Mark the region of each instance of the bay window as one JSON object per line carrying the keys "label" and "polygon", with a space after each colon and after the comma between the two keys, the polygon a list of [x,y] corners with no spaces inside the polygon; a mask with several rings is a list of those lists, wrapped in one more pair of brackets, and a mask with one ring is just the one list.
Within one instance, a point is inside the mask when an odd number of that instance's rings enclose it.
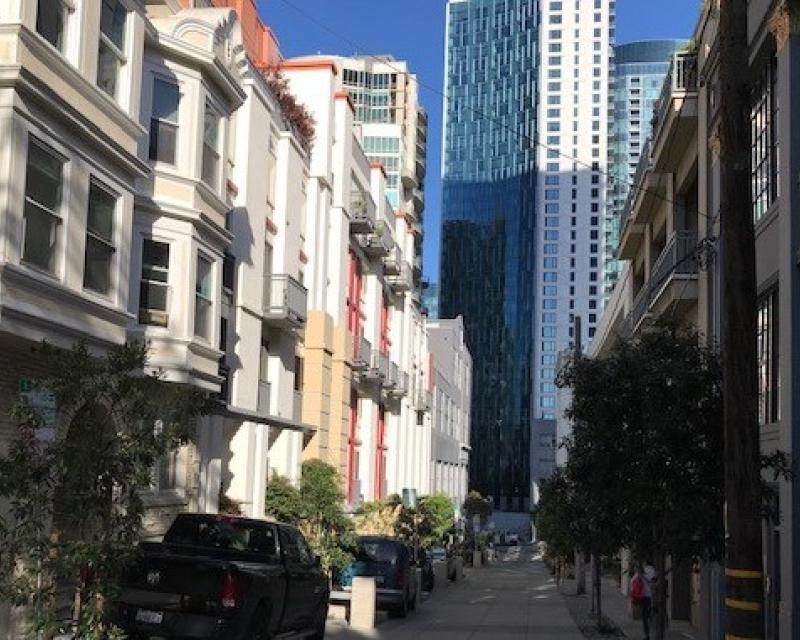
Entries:
{"label": "bay window", "polygon": [[69,13],[73,8],[71,3],[67,0],[37,0],[36,32],[62,53],[64,53],[66,26]]}
{"label": "bay window", "polygon": [[203,181],[216,190],[219,185],[220,147],[220,127],[221,117],[218,111],[208,102],[206,102],[204,114],[203,146],[202,163],[202,172],[201,177]]}
{"label": "bay window", "polygon": [[161,326],[168,326],[168,299],[169,287],[168,283],[170,250],[169,244],[146,238],[143,243],[142,254],[142,264],[140,285],[139,316],[140,323]]}
{"label": "bay window", "polygon": [[211,320],[213,305],[213,263],[208,259],[198,254],[196,270],[195,318],[194,331],[196,336],[209,340],[212,325]]}
{"label": "bay window", "polygon": [[149,147],[149,159],[174,165],[176,160],[178,125],[178,116],[180,100],[179,86],[173,82],[155,78],[153,84]]}

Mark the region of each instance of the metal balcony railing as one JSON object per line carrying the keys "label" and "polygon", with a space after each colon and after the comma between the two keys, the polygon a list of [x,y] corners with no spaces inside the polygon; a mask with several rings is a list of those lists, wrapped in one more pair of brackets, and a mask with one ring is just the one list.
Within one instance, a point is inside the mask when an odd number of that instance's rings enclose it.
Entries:
{"label": "metal balcony railing", "polygon": [[294,278],[285,274],[279,275],[264,275],[264,307],[263,311],[264,319],[286,328],[302,328],[305,324],[307,317],[307,289]]}
{"label": "metal balcony railing", "polygon": [[682,97],[697,90],[697,54],[687,51],[679,51],[674,54],[670,68],[665,79],[661,94],[655,106],[653,121],[653,134],[656,138],[666,118],[673,98]]}
{"label": "metal balcony railing", "polygon": [[641,151],[640,157],[632,180],[628,188],[628,192],[623,211],[623,226],[632,218],[634,213],[633,206],[636,199],[639,194],[645,187],[644,182],[645,174],[651,167],[651,155],[652,139],[648,138]]}
{"label": "metal balcony railing", "polygon": [[413,285],[413,277],[411,267],[406,261],[402,261],[398,272],[393,275],[387,275],[386,278],[387,283],[397,292],[409,291]]}
{"label": "metal balcony railing", "polygon": [[641,323],[649,307],[651,296],[651,291],[649,286],[645,283],[641,288],[634,299],[631,310],[624,320],[622,325],[621,332],[624,338],[631,338],[634,334]]}
{"label": "metal balcony railing", "polygon": [[371,366],[372,360],[372,345],[363,335],[356,338],[354,344],[353,370],[362,371],[367,369]]}
{"label": "metal balcony railing", "polygon": [[376,222],[376,207],[370,195],[359,189],[352,189],[350,197],[350,228],[353,233],[369,233],[374,230]]}
{"label": "metal balcony railing", "polygon": [[415,210],[417,214],[421,213],[424,209],[424,205],[425,201],[424,192],[418,188],[414,188],[412,191],[412,198]]}
{"label": "metal balcony railing", "polygon": [[265,416],[270,414],[271,394],[271,386],[269,382],[261,380],[258,381],[258,408],[257,410],[259,415]]}
{"label": "metal balcony railing", "polygon": [[653,291],[654,298],[660,291],[672,275],[690,276],[698,273],[698,264],[695,256],[698,242],[698,236],[696,231],[676,231],[670,237],[655,264],[651,272],[650,287]]}

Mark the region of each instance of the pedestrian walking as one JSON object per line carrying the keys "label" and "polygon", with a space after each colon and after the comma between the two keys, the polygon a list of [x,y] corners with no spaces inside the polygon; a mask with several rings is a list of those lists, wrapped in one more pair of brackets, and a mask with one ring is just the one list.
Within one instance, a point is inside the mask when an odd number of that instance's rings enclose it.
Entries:
{"label": "pedestrian walking", "polygon": [[631,579],[629,592],[630,596],[632,612],[635,618],[641,617],[644,631],[644,640],[649,640],[650,636],[650,622],[652,614],[652,588],[655,572],[650,566],[644,567],[640,564]]}

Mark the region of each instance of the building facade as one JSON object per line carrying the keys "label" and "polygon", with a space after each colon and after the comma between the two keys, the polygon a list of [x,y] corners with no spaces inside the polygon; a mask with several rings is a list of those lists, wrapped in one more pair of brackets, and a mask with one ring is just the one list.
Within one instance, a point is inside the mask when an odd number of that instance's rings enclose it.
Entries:
{"label": "building facade", "polygon": [[620,226],[626,200],[642,153],[651,133],[654,105],[660,94],[674,50],[687,45],[683,40],[649,40],[616,45],[614,51],[612,90],[613,117],[609,126],[608,192],[605,213],[604,279],[606,301],[610,295],[619,273],[620,265],[616,257]]}
{"label": "building facade", "polygon": [[527,512],[534,489],[531,475],[530,444],[534,419],[554,420],[556,409],[555,369],[557,352],[573,341],[571,321],[577,313],[587,318],[586,336],[593,335],[603,302],[603,216],[606,187],[608,84],[614,18],[613,3],[604,0],[576,5],[557,1],[538,4],[518,0],[450,0],[447,10],[443,209],[440,312],[445,317],[463,316],[469,349],[475,359],[471,479],[475,489],[493,497],[496,509]]}
{"label": "building facade", "polygon": [[431,415],[430,476],[429,493],[443,493],[453,499],[457,509],[463,505],[468,489],[470,454],[470,414],[472,383],[472,359],[466,346],[463,319],[454,319],[429,321],[427,325],[429,346],[431,357],[431,376],[433,399]]}
{"label": "building facade", "polygon": [[414,258],[420,233],[413,202],[395,206],[389,196],[389,175],[383,163],[366,155],[364,140],[365,125],[357,123],[358,108],[344,84],[345,63],[339,58],[316,56],[284,61],[282,68],[294,92],[311,111],[318,125],[311,157],[309,215],[309,323],[306,334],[303,418],[318,428],[306,451],[306,456],[326,459],[341,470],[350,506],[422,485],[425,474],[417,456],[423,445],[421,428],[429,419],[427,339],[411,262]]}
{"label": "building facade", "polygon": [[[718,38],[719,2],[707,3],[692,37],[696,47],[676,52],[656,108],[652,140],[636,171],[636,189],[628,196],[618,255],[626,264],[607,307],[598,335],[590,347],[590,355],[601,356],[615,341],[635,336],[658,318],[673,317],[697,328],[707,340],[721,340],[723,283],[718,256],[725,248],[719,229],[720,203],[719,160],[715,143],[719,121]],[[797,123],[800,46],[800,24],[787,3],[754,2],[748,6],[750,68],[741,70],[751,78],[752,210],[756,231],[757,329],[759,405],[762,451],[766,454],[779,450],[795,456],[800,436],[794,420],[799,396],[793,385],[798,339],[798,298],[800,291],[796,262],[800,239],[796,213],[800,194],[794,178],[800,169],[800,130]],[[800,490],[796,483],[778,482],[780,520],[764,520],[765,637],[780,640],[797,637],[799,631],[800,571],[797,560],[800,525],[797,513]],[[716,565],[704,565],[694,572],[679,568],[672,581],[671,608],[673,617],[690,620],[704,638],[724,638],[724,570]]]}

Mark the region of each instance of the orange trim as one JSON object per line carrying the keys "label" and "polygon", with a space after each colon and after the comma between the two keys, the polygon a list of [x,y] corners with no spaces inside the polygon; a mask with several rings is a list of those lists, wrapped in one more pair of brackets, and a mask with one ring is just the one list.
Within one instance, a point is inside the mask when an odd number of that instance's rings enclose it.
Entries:
{"label": "orange trim", "polygon": [[349,106],[351,110],[354,114],[356,109],[352,98],[349,92],[345,91],[337,91],[334,96],[336,100],[347,100]]}
{"label": "orange trim", "polygon": [[299,259],[301,263],[306,264],[307,264],[309,259],[307,255],[306,255],[304,251],[300,250],[299,253]]}
{"label": "orange trim", "polygon": [[333,60],[322,58],[324,59],[303,60],[305,59],[292,59],[282,61],[279,66],[281,69],[300,70],[329,70],[334,76],[338,75],[338,68]]}
{"label": "orange trim", "polygon": [[266,218],[266,220],[265,225],[268,231],[269,232],[273,235],[277,234],[278,232],[278,228],[272,220],[268,218]]}
{"label": "orange trim", "polygon": [[373,169],[380,169],[385,179],[386,177],[387,179],[387,174],[384,166],[382,162],[377,161],[374,161],[370,162],[370,168]]}

